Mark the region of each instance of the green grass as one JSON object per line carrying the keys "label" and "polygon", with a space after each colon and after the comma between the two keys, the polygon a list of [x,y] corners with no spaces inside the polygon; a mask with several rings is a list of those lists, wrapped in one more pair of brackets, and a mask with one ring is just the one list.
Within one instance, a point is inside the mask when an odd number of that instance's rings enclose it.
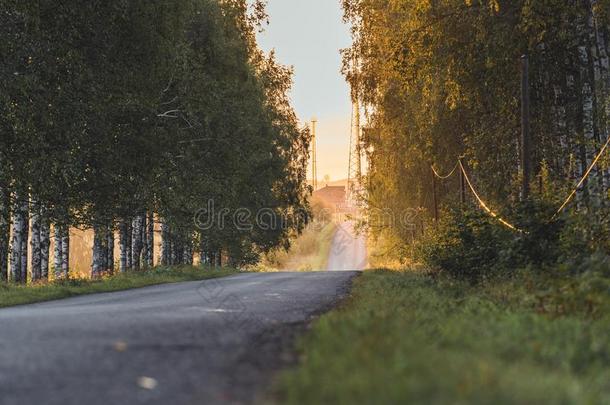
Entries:
{"label": "green grass", "polygon": [[216,270],[190,266],[182,266],[178,267],[157,267],[147,271],[131,272],[97,280],[75,279],[36,285],[22,286],[7,284],[0,284],[0,308],[5,307],[66,298],[81,295],[125,290],[154,285],[187,281],[195,281],[221,277],[237,274],[238,270],[228,269]]}
{"label": "green grass", "polygon": [[[576,404],[610,403],[610,319],[607,315],[595,318],[573,315],[551,317],[536,310],[530,299],[503,301],[506,286],[473,287],[462,283],[434,279],[429,276],[406,272],[368,271],[355,281],[352,297],[338,309],[320,318],[300,344],[302,360],[298,367],[281,375],[276,394],[281,403],[304,404],[400,404],[404,403],[449,404],[527,403]],[[512,294],[525,294],[524,290],[516,289]]]}

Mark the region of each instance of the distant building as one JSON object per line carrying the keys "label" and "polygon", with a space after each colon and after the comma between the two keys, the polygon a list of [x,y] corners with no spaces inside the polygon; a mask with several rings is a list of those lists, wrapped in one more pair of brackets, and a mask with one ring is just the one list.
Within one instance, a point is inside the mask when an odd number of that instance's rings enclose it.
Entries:
{"label": "distant building", "polygon": [[343,186],[325,186],[325,187],[315,191],[313,194],[313,197],[322,201],[326,204],[334,208],[337,213],[343,211],[346,207],[346,188]]}

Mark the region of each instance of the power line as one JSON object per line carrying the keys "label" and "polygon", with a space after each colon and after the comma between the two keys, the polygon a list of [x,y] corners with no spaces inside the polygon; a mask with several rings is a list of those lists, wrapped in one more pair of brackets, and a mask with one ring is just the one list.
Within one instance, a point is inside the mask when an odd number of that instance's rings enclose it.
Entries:
{"label": "power line", "polygon": [[317,146],[316,129],[317,119],[314,117],[311,122],[312,128],[312,182],[313,190],[316,191],[318,187],[317,162]]}
{"label": "power line", "polygon": [[[440,175],[432,164],[431,168],[435,176],[443,180],[450,178],[459,167],[471,191],[478,202],[482,209],[499,222],[508,228],[518,232],[524,233],[524,231],[518,228],[501,217],[497,213],[490,209],[488,205],[482,200],[476,191],[460,159],[458,159],[455,167],[448,175]],[[555,220],[573,199],[576,194],[588,178],[594,168],[610,145],[610,136],[604,145],[594,159],[581,179],[573,190],[551,219],[551,221]]]}
{"label": "power line", "polygon": [[470,189],[482,208],[491,216],[505,226],[510,229],[518,232],[523,233],[523,231],[502,218],[497,213],[490,209],[486,203],[482,200],[474,188],[470,179],[460,159],[458,162],[458,164]]}
{"label": "power line", "polygon": [[585,173],[583,177],[562,205],[557,211],[554,215],[551,220],[554,220],[568,205],[572,200],[580,188],[584,183],[587,179],[595,166],[598,162],[607,148],[610,144],[610,136],[588,169]]}
{"label": "power line", "polygon": [[451,172],[447,175],[444,176],[439,174],[435,168],[433,167],[435,166],[431,166],[431,168],[433,172],[436,177],[442,180],[445,180],[449,178],[455,173],[459,166],[459,162],[455,164],[455,165]]}

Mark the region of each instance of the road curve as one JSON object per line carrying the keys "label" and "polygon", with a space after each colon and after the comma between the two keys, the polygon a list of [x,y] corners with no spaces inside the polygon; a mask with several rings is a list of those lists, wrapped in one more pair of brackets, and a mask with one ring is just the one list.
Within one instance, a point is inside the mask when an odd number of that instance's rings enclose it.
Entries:
{"label": "road curve", "polygon": [[328,309],[347,293],[355,272],[316,272],[312,273],[251,273],[213,280],[157,286],[121,292],[94,295],[0,310],[0,405],[25,404],[173,404],[250,403],[269,382],[271,373],[285,362],[282,355],[296,330],[317,314]]}

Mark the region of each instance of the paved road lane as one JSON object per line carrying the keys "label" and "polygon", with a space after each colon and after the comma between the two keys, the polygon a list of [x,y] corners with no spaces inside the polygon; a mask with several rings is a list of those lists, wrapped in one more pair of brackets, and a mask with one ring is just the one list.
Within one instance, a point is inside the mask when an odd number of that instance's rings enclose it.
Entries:
{"label": "paved road lane", "polygon": [[363,234],[359,234],[355,231],[353,222],[348,221],[339,224],[333,238],[327,268],[328,271],[345,271],[364,270],[367,266],[367,257],[366,236]]}
{"label": "paved road lane", "polygon": [[355,272],[318,272],[314,273],[279,273],[245,274],[214,280],[150,287],[123,292],[94,295],[0,310],[0,404],[80,404],[171,404],[248,403],[267,385],[271,373],[282,364],[281,354],[291,340],[292,334],[313,316],[328,309],[346,294]]}

